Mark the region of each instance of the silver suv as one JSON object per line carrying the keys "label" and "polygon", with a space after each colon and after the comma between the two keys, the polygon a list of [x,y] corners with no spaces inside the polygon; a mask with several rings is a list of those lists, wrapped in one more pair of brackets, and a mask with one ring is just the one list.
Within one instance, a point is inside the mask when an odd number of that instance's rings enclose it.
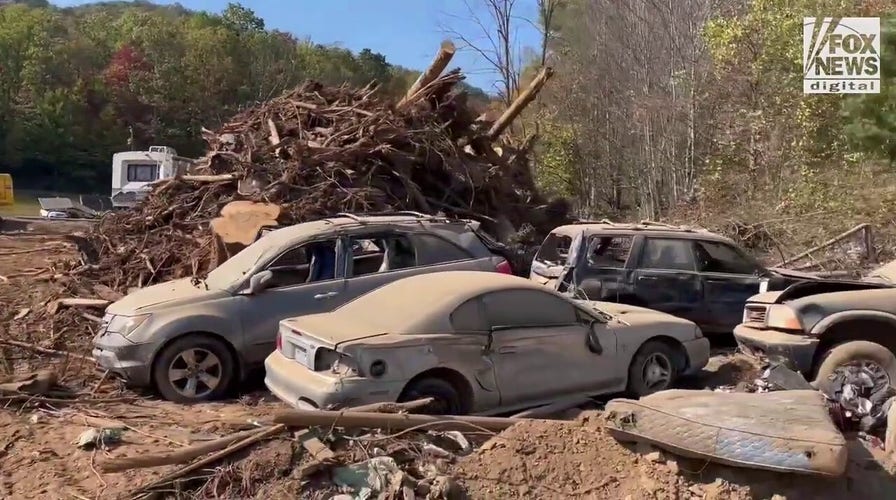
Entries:
{"label": "silver suv", "polygon": [[[412,275],[455,270],[495,271],[512,274],[508,261],[494,252],[499,250],[492,239],[480,231],[478,222],[403,212],[384,215],[360,215],[346,214],[271,231],[209,273],[204,279],[185,278],[140,289],[109,306],[92,351],[100,367],[124,378],[131,386],[156,388],[167,400],[184,403],[220,398],[253,368],[261,366],[266,356],[274,350],[279,321],[285,318],[329,311],[381,285]],[[409,312],[413,309],[414,297],[408,297]]]}

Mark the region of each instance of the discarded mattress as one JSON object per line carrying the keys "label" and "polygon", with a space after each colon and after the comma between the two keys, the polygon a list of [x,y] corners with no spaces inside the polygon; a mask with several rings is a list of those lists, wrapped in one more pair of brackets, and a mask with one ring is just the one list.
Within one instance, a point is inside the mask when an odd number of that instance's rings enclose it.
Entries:
{"label": "discarded mattress", "polygon": [[728,465],[769,470],[833,476],[843,475],[847,464],[847,451],[845,439],[831,421],[823,395],[813,390],[798,390],[763,393],[731,393],[689,390],[670,390],[653,394],[638,400],[614,399],[606,405],[609,432],[620,441],[646,442],[686,457],[708,460]]}

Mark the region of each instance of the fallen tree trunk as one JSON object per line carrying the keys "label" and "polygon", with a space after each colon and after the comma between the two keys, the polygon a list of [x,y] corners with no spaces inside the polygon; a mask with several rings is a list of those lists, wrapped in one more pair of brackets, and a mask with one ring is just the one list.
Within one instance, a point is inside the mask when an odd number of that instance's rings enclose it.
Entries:
{"label": "fallen tree trunk", "polygon": [[283,432],[287,428],[283,425],[276,425],[260,431],[239,441],[232,444],[226,448],[203,459],[190,464],[171,473],[148,485],[144,486],[129,494],[130,499],[137,497],[142,493],[163,487],[189,474],[215,462],[246,447]]}
{"label": "fallen tree trunk", "polygon": [[306,410],[295,410],[279,414],[274,418],[274,422],[294,427],[331,426],[349,429],[360,428],[376,428],[388,430],[404,430],[420,426],[428,429],[449,430],[460,430],[483,429],[491,431],[500,431],[524,420],[513,418],[483,417],[477,416],[439,416],[408,414],[393,414],[366,412]]}
{"label": "fallen tree trunk", "polygon": [[544,67],[527,87],[513,102],[504,112],[492,126],[486,134],[486,139],[490,142],[496,140],[525,108],[535,98],[549,78],[553,75],[553,70],[549,67]]}
{"label": "fallen tree trunk", "polygon": [[455,46],[449,39],[442,42],[438,52],[429,67],[421,73],[417,80],[413,83],[402,100],[396,105],[400,108],[416,100],[417,94],[424,88],[433,82],[445,69],[454,55],[456,50]]}
{"label": "fallen tree trunk", "polygon": [[120,472],[132,469],[163,466],[188,462],[204,455],[224,449],[239,441],[264,433],[269,428],[261,428],[236,433],[221,438],[176,450],[163,454],[130,456],[114,458],[98,464],[99,470],[106,473]]}

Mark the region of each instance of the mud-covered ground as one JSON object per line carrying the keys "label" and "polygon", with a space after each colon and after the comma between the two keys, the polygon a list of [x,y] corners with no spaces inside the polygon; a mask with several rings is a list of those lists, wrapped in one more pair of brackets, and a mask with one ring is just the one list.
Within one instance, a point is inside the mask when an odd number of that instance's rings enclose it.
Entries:
{"label": "mud-covered ground", "polygon": [[[470,498],[492,499],[705,498],[725,499],[770,498],[896,498],[892,464],[879,449],[853,438],[848,476],[829,480],[723,467],[620,444],[602,430],[600,411],[571,412],[567,422],[532,421],[515,426],[495,436],[479,435],[470,439],[485,445],[464,457],[434,459],[414,451],[414,471],[430,471],[455,478]],[[0,346],[0,376],[50,366],[63,375],[61,383],[96,398],[133,398],[123,401],[77,405],[47,402],[4,401],[0,415],[0,498],[115,498],[180,467],[173,465],[114,473],[101,473],[103,466],[120,458],[177,450],[268,421],[274,413],[287,408],[263,391],[259,383],[240,399],[185,407],[126,391],[110,380],[98,386],[99,377],[87,361],[38,355],[26,350]],[[309,458],[291,434],[280,437],[203,470],[187,491],[169,493],[175,497],[228,498],[329,498],[336,492],[327,469],[313,477],[302,477],[295,472]],[[72,247],[63,243],[56,226],[36,234],[0,235],[0,340],[11,338],[7,326],[28,302],[43,287],[52,285],[45,279],[34,279],[30,276],[58,257],[73,256]],[[745,356],[734,354],[730,348],[719,348],[701,376],[681,382],[687,388],[711,388],[749,383],[759,374],[759,367]],[[377,453],[405,453],[420,446],[403,444],[401,437],[377,438],[367,447],[351,441],[341,461],[350,463]],[[100,426],[122,428],[121,441],[99,450],[83,450],[74,443],[83,432]],[[339,452],[338,439],[327,440]],[[72,351],[84,352],[83,346],[71,346]]]}

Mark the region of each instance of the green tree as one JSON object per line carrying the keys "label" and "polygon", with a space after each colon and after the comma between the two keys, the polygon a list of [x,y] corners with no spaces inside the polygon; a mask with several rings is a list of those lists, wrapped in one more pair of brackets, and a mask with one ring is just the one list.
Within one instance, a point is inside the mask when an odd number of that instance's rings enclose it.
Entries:
{"label": "green tree", "polygon": [[855,151],[887,159],[891,166],[896,166],[896,15],[882,19],[881,68],[882,77],[880,93],[851,96],[844,101],[842,116],[845,123],[844,132]]}

